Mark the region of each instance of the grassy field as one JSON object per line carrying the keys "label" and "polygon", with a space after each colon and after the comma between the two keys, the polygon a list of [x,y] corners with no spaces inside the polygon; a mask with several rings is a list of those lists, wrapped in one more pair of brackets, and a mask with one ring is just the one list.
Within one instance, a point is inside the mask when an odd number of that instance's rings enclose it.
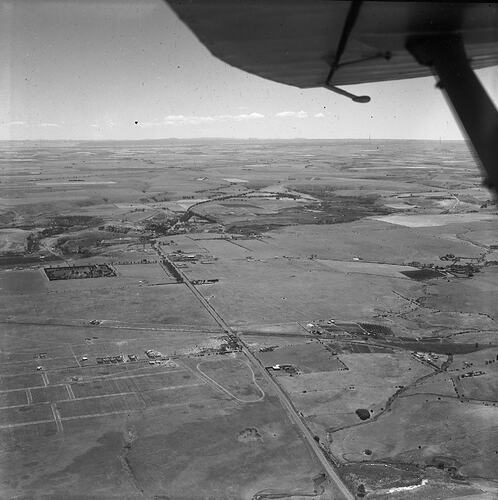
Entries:
{"label": "grassy field", "polygon": [[55,291],[37,294],[31,293],[5,293],[0,306],[0,313],[5,317],[48,319],[58,322],[75,319],[86,322],[93,320],[143,323],[159,325],[186,325],[211,327],[215,324],[212,319],[182,285],[171,285],[142,287],[124,286],[114,286],[107,288],[81,289],[78,284],[79,280],[70,280],[71,285],[59,292]]}
{"label": "grassy field", "polygon": [[258,356],[262,361],[265,366],[269,366],[289,364],[294,365],[301,373],[309,373],[335,371],[347,369],[346,365],[336,356],[335,356],[322,344],[316,341],[302,344],[280,347],[272,351],[258,353]]}
{"label": "grassy field", "polygon": [[[480,405],[465,405],[457,400],[438,400],[436,396],[416,395],[410,397],[400,398],[391,412],[374,422],[361,425],[353,430],[347,429],[334,434],[334,440],[331,444],[332,449],[346,461],[387,460],[400,463],[417,463],[422,465],[437,464],[438,456],[446,466],[454,465],[462,475],[470,477],[494,478],[497,464],[496,443],[496,428],[494,424],[498,411],[497,407],[487,407]],[[370,449],[373,453],[366,458],[364,449]]]}
{"label": "grassy field", "polygon": [[207,378],[208,382],[214,382],[216,388],[222,389],[225,393],[239,401],[248,403],[252,402],[256,402],[264,398],[265,394],[256,380],[253,370],[247,362],[241,357],[225,357],[218,360],[208,360],[200,362],[196,366],[197,371]]}
{"label": "grassy field", "polygon": [[369,354],[342,354],[338,358],[344,368],[335,370],[321,371],[290,377],[279,378],[279,382],[291,396],[296,405],[310,423],[316,433],[327,443],[329,434],[340,428],[361,423],[356,411],[359,408],[368,410],[372,418],[385,409],[387,401],[401,386],[405,386],[431,372],[430,368],[423,366],[407,353],[385,354]]}
{"label": "grassy field", "polygon": [[[326,457],[340,465],[339,471],[355,493],[362,484],[372,499],[493,498],[496,493],[497,348],[497,215],[464,143],[409,141],[172,141],[129,143],[97,143],[3,144],[13,161],[0,166],[8,181],[0,187],[0,498],[247,499],[266,498],[342,498],[335,486],[323,478],[324,470],[260,370],[275,365],[292,365],[298,372],[268,371],[285,393]],[[43,268],[106,265],[116,273],[114,277],[49,281]],[[227,344],[226,324],[245,341],[262,366],[241,354],[218,354]],[[191,280],[217,280],[213,284],[184,284],[160,262],[166,256]],[[472,275],[452,272],[449,266],[473,264]],[[419,281],[404,274],[408,269],[428,278]],[[161,360],[150,359],[148,350],[161,352]]]}

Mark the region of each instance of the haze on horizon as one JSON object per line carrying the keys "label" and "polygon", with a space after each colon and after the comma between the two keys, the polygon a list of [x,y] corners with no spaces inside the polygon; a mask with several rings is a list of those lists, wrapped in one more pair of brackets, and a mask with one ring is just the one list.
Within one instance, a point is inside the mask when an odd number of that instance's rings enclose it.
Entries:
{"label": "haze on horizon", "polygon": [[[456,140],[462,136],[445,100],[431,78],[349,86],[350,91],[372,96],[371,104],[357,104],[324,89],[304,90],[267,81],[229,66],[213,57],[162,0],[145,0],[137,4],[131,0],[77,1],[37,0],[0,0],[0,60],[5,70],[0,78],[0,140],[79,140],[123,140],[210,137],[239,138],[303,138],[318,139],[371,138]],[[477,72],[495,102],[498,96],[498,69],[494,66]]]}

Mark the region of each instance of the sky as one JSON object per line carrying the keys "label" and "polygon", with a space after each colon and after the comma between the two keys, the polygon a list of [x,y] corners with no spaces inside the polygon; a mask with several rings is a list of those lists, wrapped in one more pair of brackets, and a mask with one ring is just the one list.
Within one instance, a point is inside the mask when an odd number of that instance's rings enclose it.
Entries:
{"label": "sky", "polygon": [[[0,0],[0,139],[113,140],[206,137],[258,138],[339,138],[462,139],[461,134],[445,100],[431,78],[348,86],[348,91],[372,96],[370,104],[358,104],[324,89],[301,89],[268,81],[232,67],[214,58],[162,0],[147,0],[140,2],[129,0]],[[498,67],[478,70],[478,75],[494,101],[498,100]]]}

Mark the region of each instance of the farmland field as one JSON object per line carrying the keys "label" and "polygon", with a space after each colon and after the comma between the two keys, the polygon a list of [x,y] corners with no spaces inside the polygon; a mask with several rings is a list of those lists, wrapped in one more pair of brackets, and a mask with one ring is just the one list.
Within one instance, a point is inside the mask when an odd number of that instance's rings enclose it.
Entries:
{"label": "farmland field", "polygon": [[[418,141],[305,141],[167,140],[125,143],[3,143],[0,148],[13,162],[2,162],[1,170],[10,176],[0,187],[0,498],[79,498],[174,499],[351,498],[359,492],[372,499],[497,498],[498,324],[497,211],[480,181],[465,143]],[[25,159],[33,168],[20,168]]]}

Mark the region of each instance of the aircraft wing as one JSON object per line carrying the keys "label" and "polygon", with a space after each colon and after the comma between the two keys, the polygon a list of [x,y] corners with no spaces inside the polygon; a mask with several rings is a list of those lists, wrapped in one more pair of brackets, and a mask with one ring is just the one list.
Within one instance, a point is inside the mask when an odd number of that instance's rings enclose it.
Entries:
{"label": "aircraft wing", "polygon": [[[315,0],[167,0],[170,5],[213,55],[233,66],[270,80],[303,88],[324,86],[333,63],[353,1]],[[494,4],[477,2],[363,1],[350,34],[344,51],[331,83],[342,85],[429,76],[432,71],[426,66],[421,66],[406,49],[407,38],[445,31],[461,33],[473,69],[498,64],[498,10]]]}

